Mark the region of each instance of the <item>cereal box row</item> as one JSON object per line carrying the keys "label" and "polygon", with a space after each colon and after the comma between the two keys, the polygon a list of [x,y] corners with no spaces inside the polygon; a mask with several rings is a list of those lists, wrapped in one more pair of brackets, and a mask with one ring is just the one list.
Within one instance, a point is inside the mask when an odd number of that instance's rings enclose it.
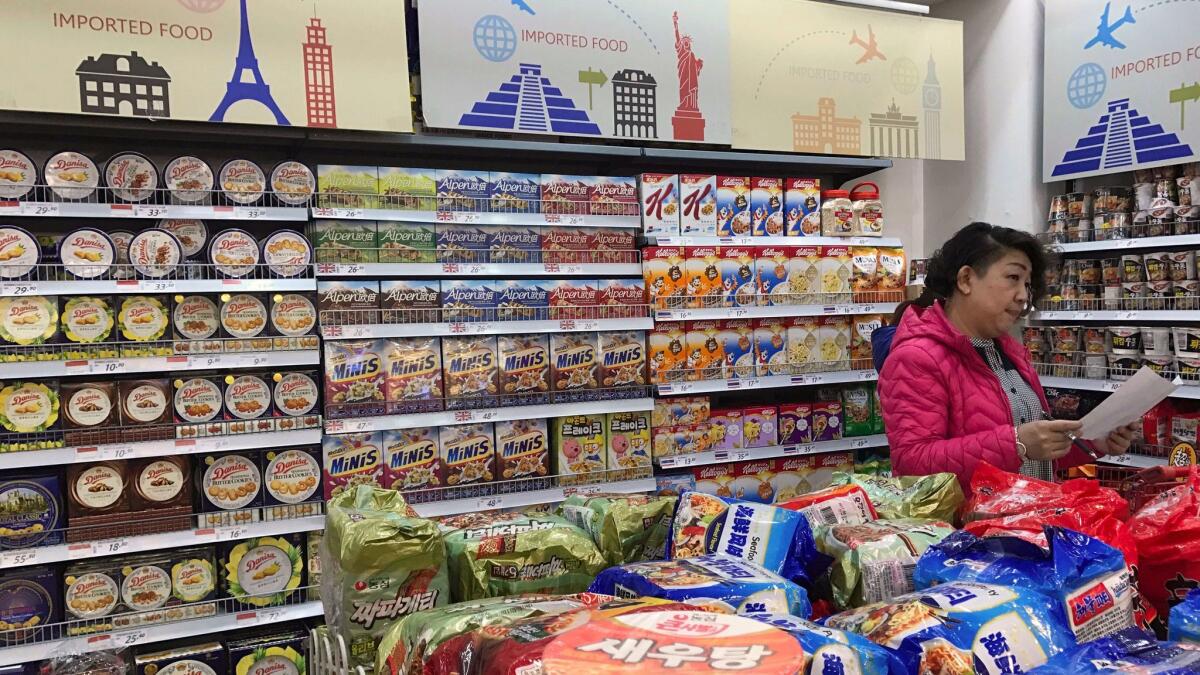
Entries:
{"label": "cereal box row", "polygon": [[850,451],[824,454],[759,460],[741,463],[695,467],[692,473],[697,491],[724,497],[730,497],[767,504],[780,502],[829,486],[835,472],[848,472],[854,469],[854,456]]}
{"label": "cereal box row", "polygon": [[704,236],[813,236],[821,234],[821,189],[819,179],[707,175],[703,174],[641,174],[641,198],[643,230],[647,236],[697,235]]}

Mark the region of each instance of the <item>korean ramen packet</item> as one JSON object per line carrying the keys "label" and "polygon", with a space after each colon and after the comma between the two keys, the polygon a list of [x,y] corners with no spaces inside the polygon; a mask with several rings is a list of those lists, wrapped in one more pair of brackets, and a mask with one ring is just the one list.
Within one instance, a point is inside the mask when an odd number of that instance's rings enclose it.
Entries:
{"label": "korean ramen packet", "polygon": [[1175,641],[1183,641],[1200,644],[1200,589],[1192,589],[1181,602],[1172,607],[1169,613],[1168,630],[1168,639]]}
{"label": "korean ramen packet", "polygon": [[919,558],[928,547],[940,541],[955,531],[949,524],[935,520],[913,519],[875,520],[857,525],[843,525],[821,528],[817,533],[816,543],[821,552],[835,559],[829,575],[833,600],[837,606],[844,608],[860,606],[865,603],[877,602],[914,590],[912,575]]}
{"label": "korean ramen packet", "polygon": [[678,498],[665,496],[654,497],[645,495],[604,495],[592,496],[572,495],[559,507],[559,514],[588,532],[609,566],[646,560],[663,559],[672,515]]}
{"label": "korean ramen packet", "polygon": [[894,654],[858,635],[820,625],[795,616],[782,614],[752,614],[747,617],[783,630],[795,638],[804,650],[806,665],[799,675],[825,675],[829,673],[841,673],[845,675],[906,675],[904,666]]}
{"label": "korean ramen packet", "polygon": [[953,524],[964,498],[962,490],[955,475],[951,473],[941,473],[922,476],[887,477],[857,473],[849,474],[840,472],[833,474],[831,485],[857,485],[864,490],[881,518],[928,518]]}
{"label": "korean ramen packet", "polygon": [[1200,673],[1200,645],[1183,642],[1158,642],[1153,634],[1137,628],[1129,628],[1107,637],[1070,648],[1047,661],[1044,665],[1028,672],[1032,675],[1089,675],[1109,673],[1152,673],[1156,675],[1187,675]]}

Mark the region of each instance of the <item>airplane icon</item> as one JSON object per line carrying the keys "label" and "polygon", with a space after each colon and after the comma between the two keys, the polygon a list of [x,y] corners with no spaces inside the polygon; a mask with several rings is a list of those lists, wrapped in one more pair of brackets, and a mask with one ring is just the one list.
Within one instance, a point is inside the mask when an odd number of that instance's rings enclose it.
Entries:
{"label": "airplane icon", "polygon": [[852,37],[849,44],[861,46],[864,50],[863,55],[857,60],[856,64],[863,64],[873,59],[886,60],[886,56],[877,49],[877,42],[872,27],[868,24],[869,37],[869,41],[865,42],[858,36],[856,31],[852,31]]}
{"label": "airplane icon", "polygon": [[531,15],[536,15],[536,12],[528,4],[525,0],[511,0],[511,4],[516,7],[519,11],[523,11],[527,12]]}
{"label": "airplane icon", "polygon": [[1088,49],[1099,44],[1112,48],[1125,49],[1126,45],[1116,39],[1113,34],[1117,29],[1127,23],[1132,24],[1136,23],[1129,5],[1123,16],[1113,23],[1108,24],[1111,2],[1107,2],[1098,27],[1096,36],[1085,45],[1084,50]]}

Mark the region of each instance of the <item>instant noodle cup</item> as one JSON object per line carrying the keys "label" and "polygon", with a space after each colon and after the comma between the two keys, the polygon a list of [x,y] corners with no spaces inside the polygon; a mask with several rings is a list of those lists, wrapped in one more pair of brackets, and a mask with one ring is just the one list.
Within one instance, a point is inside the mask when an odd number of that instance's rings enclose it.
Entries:
{"label": "instant noodle cup", "polygon": [[587,531],[609,565],[617,565],[634,562],[662,559],[665,555],[666,540],[670,530],[671,518],[677,504],[677,498],[665,496],[629,495],[593,496],[571,495],[559,508],[560,515]]}
{"label": "instant noodle cup", "polygon": [[820,625],[794,616],[781,614],[753,614],[748,617],[785,631],[798,641],[803,648],[806,665],[800,672],[805,675],[824,675],[828,673],[842,673],[846,675],[907,675],[902,662],[893,654],[858,635]]}
{"label": "instant noodle cup", "polygon": [[951,473],[940,473],[923,476],[904,476],[888,477],[860,474],[835,473],[832,478],[833,485],[855,485],[864,490],[881,518],[925,518],[939,520],[950,523],[955,522],[958,511],[964,500],[963,492],[955,475]]}

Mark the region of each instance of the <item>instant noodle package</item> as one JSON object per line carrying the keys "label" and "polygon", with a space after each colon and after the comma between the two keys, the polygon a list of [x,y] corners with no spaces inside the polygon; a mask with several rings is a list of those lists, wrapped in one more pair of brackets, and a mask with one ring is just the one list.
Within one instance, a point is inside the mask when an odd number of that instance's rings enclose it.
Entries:
{"label": "instant noodle package", "polygon": [[1185,597],[1183,601],[1171,608],[1169,615],[1168,628],[1168,639],[1175,641],[1185,641],[1200,644],[1200,590],[1192,589]]}
{"label": "instant noodle package", "polygon": [[1200,673],[1200,645],[1176,642],[1158,642],[1151,633],[1135,628],[1129,628],[1116,634],[1071,648],[1059,654],[1040,667],[1028,672],[1032,675],[1087,675],[1107,673],[1144,673],[1158,675],[1183,675]]}
{"label": "instant noodle package", "polygon": [[954,473],[941,473],[921,476],[888,477],[858,474],[835,473],[832,481],[833,485],[856,485],[865,491],[881,518],[925,518],[954,523],[963,501],[963,492]]}
{"label": "instant noodle package", "polygon": [[820,528],[817,532],[816,543],[821,552],[834,558],[830,576],[833,599],[839,607],[853,607],[866,603],[883,601],[900,594],[913,590],[912,571],[920,557],[930,545],[936,544],[954,531],[950,525],[936,520],[914,519],[877,520],[857,525],[842,525]]}
{"label": "instant noodle package", "polygon": [[823,675],[827,673],[843,673],[847,675],[906,675],[903,665],[894,654],[858,635],[816,624],[795,616],[780,614],[753,614],[748,617],[783,630],[793,636],[804,649],[805,665],[799,675]]}
{"label": "instant noodle package", "polygon": [[664,557],[671,517],[676,507],[677,499],[672,497],[656,497],[639,495],[570,496],[559,508],[560,514],[588,532],[609,566],[646,560],[658,560]]}

